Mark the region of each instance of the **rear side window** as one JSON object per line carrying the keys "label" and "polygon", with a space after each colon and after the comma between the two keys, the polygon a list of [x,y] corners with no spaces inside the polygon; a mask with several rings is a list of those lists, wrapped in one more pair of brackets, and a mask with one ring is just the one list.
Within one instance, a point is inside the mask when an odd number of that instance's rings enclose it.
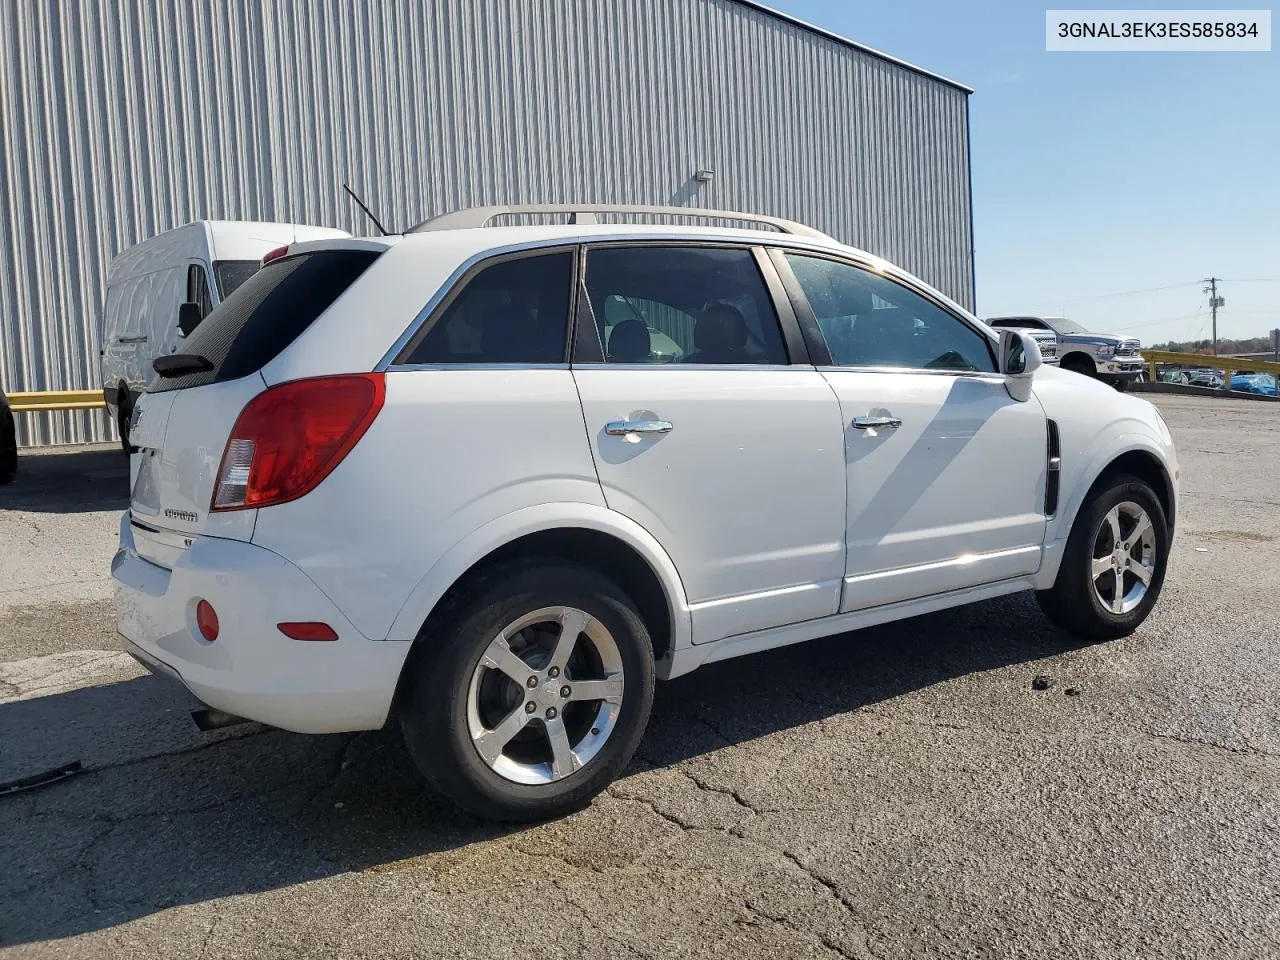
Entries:
{"label": "rear side window", "polygon": [[484,364],[501,363],[548,364],[565,362],[566,342],[574,255],[568,251],[505,259],[483,267],[469,279],[396,363],[421,364]]}
{"label": "rear side window", "polygon": [[587,252],[586,286],[606,362],[632,364],[788,364],[788,359],[776,313],[752,252],[748,249],[684,246],[649,245],[630,247],[601,247]]}
{"label": "rear side window", "polygon": [[360,250],[321,250],[275,261],[261,269],[211,312],[180,348],[180,354],[205,358],[212,368],[171,378],[156,377],[147,388],[151,393],[182,389],[237,379],[258,371],[291,344],[370,266],[380,253]]}

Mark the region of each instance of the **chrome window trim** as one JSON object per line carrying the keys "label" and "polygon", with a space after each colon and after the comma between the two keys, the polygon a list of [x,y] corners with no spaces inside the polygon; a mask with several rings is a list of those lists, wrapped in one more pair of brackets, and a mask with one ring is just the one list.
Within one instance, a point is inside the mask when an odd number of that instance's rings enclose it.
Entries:
{"label": "chrome window trim", "polygon": [[438,363],[392,364],[384,369],[388,373],[430,370],[508,370],[518,369],[567,370],[571,367],[567,362],[551,363],[493,362],[489,363]]}
{"label": "chrome window trim", "polygon": [[813,371],[818,369],[809,364],[752,364],[748,363],[732,364],[688,363],[681,362],[659,363],[628,363],[586,362],[572,364],[572,369],[603,369],[624,371],[629,370],[678,370],[686,372],[696,370],[721,371]]}
{"label": "chrome window trim", "polygon": [[946,376],[988,380],[994,383],[1005,384],[1010,376],[996,371],[976,371],[902,367],[860,365],[856,366],[823,365],[816,368],[821,373],[851,372],[894,375],[909,374],[921,374],[933,376]]}

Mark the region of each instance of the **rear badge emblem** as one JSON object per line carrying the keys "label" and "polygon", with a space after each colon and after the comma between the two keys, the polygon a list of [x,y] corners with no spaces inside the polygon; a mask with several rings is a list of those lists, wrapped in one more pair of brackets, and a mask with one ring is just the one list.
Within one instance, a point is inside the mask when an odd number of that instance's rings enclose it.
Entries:
{"label": "rear badge emblem", "polygon": [[194,523],[198,522],[198,514],[194,512],[188,511],[177,510],[169,508],[165,508],[164,513],[166,517]]}

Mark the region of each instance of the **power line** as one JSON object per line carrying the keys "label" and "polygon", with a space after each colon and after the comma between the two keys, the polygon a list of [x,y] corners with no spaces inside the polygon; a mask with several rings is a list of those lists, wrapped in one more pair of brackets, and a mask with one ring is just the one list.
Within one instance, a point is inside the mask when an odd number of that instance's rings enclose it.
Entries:
{"label": "power line", "polygon": [[1280,278],[1247,278],[1243,279],[1220,279],[1220,282],[1241,283],[1257,282],[1270,283],[1280,283]]}
{"label": "power line", "polygon": [[1192,286],[1203,281],[1190,281],[1162,286],[1079,298],[1059,300],[1060,303],[1076,303],[1118,298]]}

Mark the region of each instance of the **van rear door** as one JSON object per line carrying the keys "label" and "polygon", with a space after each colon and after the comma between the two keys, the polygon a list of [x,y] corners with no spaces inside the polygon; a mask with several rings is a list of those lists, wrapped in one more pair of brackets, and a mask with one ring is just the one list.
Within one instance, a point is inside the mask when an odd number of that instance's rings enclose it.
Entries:
{"label": "van rear door", "polygon": [[220,304],[181,345],[181,352],[156,361],[159,372],[138,402],[130,439],[138,451],[131,462],[132,492],[131,512],[140,555],[163,563],[184,538],[207,535],[246,540],[252,538],[256,510],[209,511],[224,449],[237,419],[247,403],[268,387],[260,372],[262,367],[286,349],[360,277],[381,251],[319,248],[269,263]]}

